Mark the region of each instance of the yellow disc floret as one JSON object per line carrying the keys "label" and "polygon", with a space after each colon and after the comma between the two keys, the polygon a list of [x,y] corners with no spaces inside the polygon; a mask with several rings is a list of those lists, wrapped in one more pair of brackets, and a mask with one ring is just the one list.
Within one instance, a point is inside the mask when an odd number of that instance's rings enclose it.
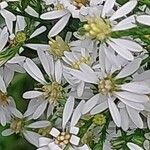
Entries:
{"label": "yellow disc floret", "polygon": [[56,39],[55,40],[51,38],[49,42],[50,48],[50,53],[55,57],[53,58],[59,59],[63,57],[61,56],[63,56],[65,51],[69,51],[70,50],[69,46],[60,36],[56,36]]}
{"label": "yellow disc floret", "polygon": [[107,39],[110,35],[111,31],[111,27],[108,21],[104,19],[97,17],[93,18],[89,18],[88,21],[83,27],[86,33],[84,34],[87,36],[91,38],[96,39],[100,41],[103,41]]}
{"label": "yellow disc floret", "polygon": [[42,87],[42,91],[44,92],[45,99],[46,98],[51,102],[57,102],[59,100],[64,98],[64,90],[62,86],[58,83],[57,82],[53,82],[50,84],[45,85]]}

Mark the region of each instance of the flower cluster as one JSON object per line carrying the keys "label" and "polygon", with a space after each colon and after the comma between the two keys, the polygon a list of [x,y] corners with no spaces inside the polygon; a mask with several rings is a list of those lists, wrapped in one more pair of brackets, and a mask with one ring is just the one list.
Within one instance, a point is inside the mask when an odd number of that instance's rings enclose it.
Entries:
{"label": "flower cluster", "polygon": [[[8,127],[2,133],[3,137],[15,134],[19,135],[40,150],[130,150],[150,150],[150,137],[149,133],[150,125],[150,53],[150,2],[143,0],[60,0],[2,0],[0,3],[0,113],[0,125]],[[18,106],[18,101],[22,106]]]}

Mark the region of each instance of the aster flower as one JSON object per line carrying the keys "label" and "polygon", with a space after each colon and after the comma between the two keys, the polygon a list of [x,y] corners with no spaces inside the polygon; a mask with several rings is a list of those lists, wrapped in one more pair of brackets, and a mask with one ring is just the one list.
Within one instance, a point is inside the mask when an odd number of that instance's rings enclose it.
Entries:
{"label": "aster flower", "polygon": [[41,129],[49,126],[51,122],[43,120],[41,121],[36,121],[32,123],[28,123],[32,121],[31,119],[27,118],[26,118],[21,114],[22,113],[18,111],[18,117],[14,117],[9,120],[9,124],[10,128],[4,130],[2,133],[3,136],[9,136],[13,134],[19,134],[25,138],[28,142],[36,146],[38,146],[38,139],[42,136],[34,131],[31,130],[34,129]]}
{"label": "aster flower", "polygon": [[[149,94],[150,90],[148,85],[142,82],[142,86],[139,82],[132,82],[126,83],[127,77],[128,77],[134,73],[139,67],[141,63],[141,59],[139,58],[135,59],[134,61],[129,63],[120,70],[112,64],[110,62],[105,55],[100,55],[102,56],[100,60],[100,66],[101,70],[98,72],[94,72],[90,67],[85,64],[82,64],[81,71],[73,70],[71,72],[72,75],[79,79],[84,81],[88,83],[92,83],[97,85],[97,90],[98,90],[97,94],[87,101],[83,109],[82,113],[85,114],[89,112],[91,110],[90,114],[96,114],[101,112],[109,108],[109,110],[116,125],[120,127],[121,125],[121,118],[120,113],[115,103],[116,99],[118,99],[124,103],[126,105],[133,108],[134,109],[141,110],[146,102],[149,101],[149,97],[145,94]],[[88,72],[88,76],[86,75]]]}
{"label": "aster flower", "polygon": [[72,15],[73,18],[79,18],[80,12],[84,8],[91,6],[95,6],[101,3],[102,3],[103,0],[98,0],[100,1],[94,0],[90,0],[92,1],[86,0],[57,0],[55,1],[50,1],[45,3],[49,4],[53,4],[54,6],[53,10],[42,14],[40,17],[41,19],[45,20],[49,20],[60,19],[53,27],[50,31],[49,33],[49,37],[53,37],[59,34],[65,27],[69,21]]}
{"label": "aster flower", "polygon": [[9,123],[9,119],[10,120],[12,116],[18,116],[19,114],[18,110],[16,109],[16,105],[14,99],[10,96],[9,96],[7,92],[7,88],[9,85],[12,79],[12,77],[11,72],[10,72],[7,70],[2,70],[1,68],[0,72],[1,70],[0,75],[0,113],[1,113],[0,117],[0,121],[1,125],[5,126],[8,121]]}
{"label": "aster flower", "polygon": [[[84,19],[84,24],[82,28],[79,29],[78,33],[83,35],[86,38],[90,38],[90,39],[99,41],[103,47],[107,47],[108,44],[116,53],[117,53],[124,58],[128,60],[133,60],[134,58],[132,52],[142,52],[143,50],[141,46],[137,43],[132,40],[127,38],[127,37],[115,38],[111,35],[115,34],[115,32],[120,31],[122,31],[133,28],[137,26],[136,24],[135,15],[130,16],[128,17],[124,17],[129,14],[135,7],[137,5],[137,1],[135,0],[130,1],[125,4],[113,13],[109,14],[110,12],[113,8],[116,2],[115,0],[106,0],[104,4],[104,6],[102,6],[102,10],[98,8],[97,8],[92,9],[90,14],[85,17],[86,21],[86,23]],[[124,19],[119,22],[117,20],[122,17],[126,18]],[[104,50],[101,47],[100,48],[100,50]]]}
{"label": "aster flower", "polygon": [[[88,146],[86,145],[81,146],[79,142],[80,142],[80,138],[77,135],[79,131],[79,128],[75,126],[80,118],[81,116],[81,110],[84,103],[84,101],[81,101],[73,113],[74,107],[74,98],[72,97],[70,97],[67,101],[65,105],[63,113],[62,124],[61,129],[58,129],[54,127],[51,129],[50,134],[53,137],[51,138],[52,139],[43,137],[39,138],[39,146],[38,150],[42,150],[46,149],[49,150],[53,149],[62,150],[66,148],[68,148],[74,150],[89,150]],[[70,119],[71,119],[70,125],[68,124]],[[72,119],[71,117],[72,115]]]}
{"label": "aster flower", "polygon": [[37,66],[31,59],[27,58],[25,64],[24,62],[24,67],[28,74],[39,83],[39,87],[35,88],[35,90],[26,92],[22,96],[26,99],[32,99],[26,113],[31,115],[32,114],[34,119],[36,119],[41,116],[47,107],[48,105],[47,116],[50,116],[53,111],[54,107],[58,105],[59,101],[63,100],[66,96],[65,90],[63,86],[62,77],[62,65],[60,61],[61,60],[54,62],[53,57],[43,51],[38,51],[40,57],[39,57],[43,66],[44,69],[48,76],[48,82],[44,77],[44,76],[40,70]]}
{"label": "aster flower", "polygon": [[73,77],[70,73],[71,70],[74,69],[80,70],[80,66],[83,62],[84,63],[90,66],[91,66],[92,62],[93,64],[93,59],[91,55],[90,56],[89,52],[84,49],[81,49],[81,53],[77,52],[65,52],[64,55],[63,59],[65,63],[64,64],[64,74],[63,72],[64,77],[68,82],[68,84],[69,82],[71,86],[72,84],[72,90],[76,90],[77,92],[77,96],[80,97],[82,96],[85,91],[84,90],[85,84],[84,82]]}

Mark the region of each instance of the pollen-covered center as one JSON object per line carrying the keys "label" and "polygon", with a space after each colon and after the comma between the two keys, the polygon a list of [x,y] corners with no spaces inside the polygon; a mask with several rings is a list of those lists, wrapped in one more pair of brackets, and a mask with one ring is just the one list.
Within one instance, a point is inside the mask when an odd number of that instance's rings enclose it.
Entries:
{"label": "pollen-covered center", "polygon": [[61,147],[65,147],[68,143],[69,145],[69,143],[71,136],[70,134],[65,132],[61,132],[59,136],[55,139],[55,144],[59,145]]}
{"label": "pollen-covered center", "polygon": [[8,103],[8,98],[6,94],[1,91],[0,92],[0,105],[2,106],[6,106]]}
{"label": "pollen-covered center", "polygon": [[21,132],[22,130],[23,125],[23,121],[20,119],[14,119],[11,121],[10,128],[11,130],[17,134]]}
{"label": "pollen-covered center", "polygon": [[80,65],[83,63],[88,64],[90,63],[90,57],[84,57],[83,55],[80,59],[72,63],[72,68],[79,70],[80,69]]}
{"label": "pollen-covered center", "polygon": [[77,8],[81,8],[82,6],[86,6],[89,2],[89,0],[73,0],[73,5],[77,7]]}
{"label": "pollen-covered center", "polygon": [[100,80],[98,84],[98,89],[99,93],[104,94],[102,95],[106,95],[113,92],[115,89],[115,84],[112,79],[106,79],[108,78],[101,80]]}
{"label": "pollen-covered center", "polygon": [[63,56],[65,51],[69,51],[70,50],[69,46],[60,36],[56,36],[56,39],[55,40],[51,38],[49,42],[50,48],[50,52],[54,57],[55,59],[59,59],[63,57],[61,56]]}
{"label": "pollen-covered center", "polygon": [[103,41],[109,37],[111,32],[111,26],[108,21],[102,18],[96,17],[94,18],[89,18],[87,23],[86,24],[85,23],[83,27],[86,33],[84,34],[87,36],[91,38],[96,39],[100,41]]}
{"label": "pollen-covered center", "polygon": [[45,85],[42,87],[42,91],[44,92],[45,99],[46,98],[51,102],[55,102],[59,100],[64,98],[64,90],[62,86],[58,83],[57,82],[53,82],[50,84]]}
{"label": "pollen-covered center", "polygon": [[22,31],[18,31],[20,32],[17,32],[14,38],[13,39],[12,41],[11,39],[11,43],[12,47],[18,45],[16,44],[24,43],[25,42],[27,38],[25,33]]}

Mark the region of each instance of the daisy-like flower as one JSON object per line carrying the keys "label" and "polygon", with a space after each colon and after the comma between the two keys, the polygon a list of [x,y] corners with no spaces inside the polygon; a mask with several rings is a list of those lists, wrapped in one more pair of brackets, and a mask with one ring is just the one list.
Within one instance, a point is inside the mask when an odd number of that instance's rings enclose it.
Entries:
{"label": "daisy-like flower", "polygon": [[[89,38],[93,40],[99,41],[105,48],[108,44],[113,50],[124,58],[128,60],[133,60],[134,58],[132,52],[142,52],[143,50],[141,46],[137,43],[131,40],[126,37],[118,38],[113,37],[113,36],[117,31],[121,31],[133,28],[137,26],[136,24],[135,15],[134,15],[127,17],[125,16],[127,15],[134,9],[137,4],[137,0],[133,0],[128,2],[118,9],[114,13],[110,13],[117,1],[113,0],[106,0],[104,4],[104,6],[102,6],[102,10],[98,8],[96,8],[92,9],[90,13],[85,17],[86,21],[82,28],[79,29],[78,33],[83,35],[85,38]],[[124,17],[126,18],[118,22],[119,19]]]}
{"label": "daisy-like flower", "polygon": [[[89,149],[87,145],[80,145],[80,139],[77,135],[79,131],[79,128],[74,126],[78,123],[78,121],[81,116],[81,110],[83,106],[84,102],[85,101],[81,101],[78,106],[77,106],[75,110],[74,109],[74,98],[72,97],[70,97],[67,101],[64,108],[62,121],[62,125],[60,129],[58,129],[54,127],[51,129],[50,134],[52,136],[51,140],[50,138],[41,137],[39,140],[39,146],[38,150],[52,150],[50,149],[58,150],[63,150],[67,148],[69,149],[76,150],[89,150]],[[71,118],[71,122],[69,121]],[[73,114],[73,109],[74,111],[74,113]],[[72,115],[72,119],[71,117]]]}
{"label": "daisy-like flower", "polygon": [[7,91],[7,87],[8,87],[12,79],[12,75],[11,73],[13,72],[9,72],[9,71],[5,69],[5,70],[0,69],[0,113],[1,113],[0,117],[0,121],[1,125],[5,126],[8,121],[9,123],[9,119],[10,121],[11,116],[18,116],[18,110],[16,108],[15,102],[12,97],[8,95]]}
{"label": "daisy-like flower", "polygon": [[22,114],[22,113],[18,111],[18,116],[16,117],[11,118],[11,120],[9,120],[9,122],[10,128],[4,130],[2,133],[3,136],[9,136],[13,134],[19,134],[25,138],[28,142],[36,146],[38,146],[38,139],[42,136],[34,131],[31,130],[34,129],[32,130],[42,129],[47,127],[51,124],[49,123],[51,122],[43,120],[41,121],[36,121],[32,123],[30,122],[33,121],[28,118],[25,118]]}
{"label": "daisy-like flower", "polygon": [[3,0],[5,1],[1,1],[0,4],[0,13],[3,17],[5,20],[5,22],[10,32],[11,32],[13,27],[13,23],[16,19],[16,16],[14,14],[7,10],[5,9],[8,7],[8,3],[6,2],[10,2],[17,1],[19,0]]}
{"label": "daisy-like flower", "polygon": [[102,55],[106,53],[101,54],[100,65],[101,70],[98,72],[94,72],[90,67],[85,64],[82,64],[82,71],[72,70],[71,73],[75,77],[88,83],[93,83],[95,86],[96,84],[97,94],[87,101],[83,109],[82,113],[85,114],[89,112],[89,110],[91,114],[96,114],[101,112],[109,108],[109,110],[115,123],[119,128],[121,125],[121,118],[120,113],[115,103],[119,101],[118,100],[122,102],[126,105],[133,108],[133,109],[140,110],[143,108],[144,104],[149,101],[149,97],[146,95],[150,93],[150,89],[148,85],[143,82],[126,82],[131,79],[126,78],[130,76],[135,72],[136,72],[140,65],[142,60],[139,58],[135,59],[134,61],[129,63],[120,70],[120,68],[118,71],[118,67],[115,67],[115,65],[110,63],[109,59],[104,55]]}
{"label": "daisy-like flower", "polygon": [[77,92],[77,96],[80,97],[82,96],[85,91],[84,90],[85,85],[84,81],[79,80],[73,77],[70,73],[71,70],[74,69],[80,70],[80,66],[83,62],[84,63],[90,66],[91,66],[92,62],[93,64],[93,59],[91,55],[90,56],[89,52],[84,49],[81,49],[81,53],[77,52],[65,52],[64,55],[63,59],[66,64],[63,68],[64,68],[64,72],[63,74],[65,78],[72,87],[73,89],[71,90],[76,90]]}
{"label": "daisy-like flower", "polygon": [[69,51],[71,51],[72,50],[70,44],[69,46],[70,39],[72,35],[71,32],[68,32],[66,35],[65,40],[60,36],[56,36],[55,39],[51,38],[49,38],[49,40],[48,44],[26,44],[25,46],[32,49],[36,50],[40,50],[41,52],[41,50],[46,51],[51,55],[53,56],[55,60],[59,59],[61,60],[64,55],[64,52]]}
{"label": "daisy-like flower", "polygon": [[27,58],[25,64],[24,62],[24,67],[28,74],[34,79],[39,82],[39,87],[35,88],[35,90],[26,92],[22,96],[26,99],[32,99],[29,105],[28,109],[26,113],[31,115],[32,114],[34,119],[36,119],[41,116],[47,107],[48,105],[47,116],[49,116],[52,114],[49,112],[53,112],[54,107],[57,106],[58,103],[66,97],[66,92],[63,86],[62,77],[62,65],[60,61],[61,60],[54,62],[53,57],[43,51],[38,51],[40,59],[44,69],[47,74],[48,78],[48,82],[44,77],[44,76],[40,70],[37,66],[31,59]]}
{"label": "daisy-like flower", "polygon": [[[64,28],[67,24],[71,16],[74,18],[79,18],[80,12],[81,10],[82,12],[82,8],[84,8],[95,5],[95,6],[101,3],[104,0],[98,0],[100,1],[94,0],[62,0],[54,0],[46,2],[54,5],[54,6],[53,10],[45,13],[40,16],[41,19],[45,20],[49,20],[60,19],[53,27],[50,31],[49,33],[49,37],[53,37],[59,34]],[[86,11],[87,13],[87,10]]]}

